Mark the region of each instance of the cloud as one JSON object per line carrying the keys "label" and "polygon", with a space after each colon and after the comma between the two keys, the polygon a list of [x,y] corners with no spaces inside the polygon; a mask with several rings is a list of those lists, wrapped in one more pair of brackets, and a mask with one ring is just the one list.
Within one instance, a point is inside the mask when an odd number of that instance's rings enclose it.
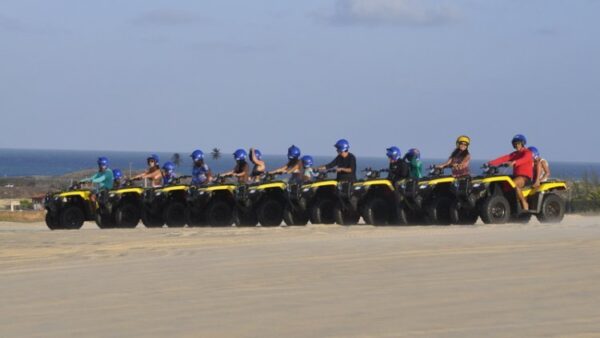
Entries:
{"label": "cloud", "polygon": [[540,28],[536,30],[535,29],[535,33],[542,36],[551,37],[558,36],[560,33],[558,29],[554,27],[543,27],[545,28]]}
{"label": "cloud", "polygon": [[203,51],[211,51],[229,53],[243,53],[266,52],[271,52],[277,50],[278,46],[275,44],[261,44],[263,45],[244,43],[227,42],[221,41],[205,41],[203,42],[197,42],[192,44],[192,48],[196,50]]}
{"label": "cloud", "polygon": [[13,31],[17,31],[21,32],[26,30],[25,26],[19,21],[18,20],[7,17],[0,15],[0,29],[3,30]]}
{"label": "cloud", "polygon": [[358,24],[363,25],[435,25],[446,24],[458,20],[460,16],[457,10],[450,6],[446,6],[441,3],[444,1],[426,0],[336,0],[333,13],[318,13],[317,17],[331,24],[346,25]]}
{"label": "cloud", "polygon": [[185,11],[168,9],[160,9],[158,10],[148,11],[133,20],[133,24],[145,26],[176,26],[193,24],[205,22],[206,20],[193,13]]}

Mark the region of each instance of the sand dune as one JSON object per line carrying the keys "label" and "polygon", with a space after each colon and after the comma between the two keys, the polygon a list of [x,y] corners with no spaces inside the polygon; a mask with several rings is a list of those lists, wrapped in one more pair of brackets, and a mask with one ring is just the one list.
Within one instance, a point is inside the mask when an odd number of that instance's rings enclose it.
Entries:
{"label": "sand dune", "polygon": [[194,337],[442,337],[542,336],[597,337],[600,331],[600,217],[568,216],[561,225],[528,224],[462,227],[423,227],[317,226],[278,228],[215,228],[100,230],[90,223],[78,231],[48,231],[43,224],[0,223],[0,337],[69,336],[103,337],[112,336],[145,337],[185,336]]}

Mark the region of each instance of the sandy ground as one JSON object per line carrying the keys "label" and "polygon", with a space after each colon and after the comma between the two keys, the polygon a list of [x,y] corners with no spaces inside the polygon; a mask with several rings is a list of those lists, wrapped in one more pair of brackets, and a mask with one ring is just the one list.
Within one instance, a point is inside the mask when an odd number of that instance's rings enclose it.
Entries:
{"label": "sandy ground", "polygon": [[219,228],[100,230],[90,223],[78,231],[48,231],[43,224],[0,223],[0,337],[7,337],[168,337],[172,336],[207,337],[530,337],[538,336],[600,337],[600,217],[568,216],[562,224],[548,226],[533,222],[529,225],[426,227],[315,226],[279,228]]}

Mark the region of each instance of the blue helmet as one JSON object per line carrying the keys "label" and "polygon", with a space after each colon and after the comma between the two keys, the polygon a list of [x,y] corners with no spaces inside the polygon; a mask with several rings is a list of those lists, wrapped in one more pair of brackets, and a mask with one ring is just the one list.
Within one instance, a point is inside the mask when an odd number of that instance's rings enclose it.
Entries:
{"label": "blue helmet", "polygon": [[527,140],[525,136],[521,134],[516,134],[512,139],[511,143],[514,144],[518,142],[520,142],[524,147],[527,143]]}
{"label": "blue helmet", "polygon": [[350,146],[348,141],[345,139],[339,139],[334,145],[335,148],[339,151],[343,152],[348,151]]}
{"label": "blue helmet", "polygon": [[120,179],[124,176],[123,175],[120,169],[113,169],[112,172],[113,172],[113,176],[114,180]]}
{"label": "blue helmet", "polygon": [[169,161],[165,163],[162,168],[167,174],[172,174],[174,171],[176,166],[175,165],[175,164]]}
{"label": "blue helmet", "polygon": [[200,150],[194,150],[191,155],[190,155],[194,162],[199,161],[204,159],[204,153]]}
{"label": "blue helmet", "polygon": [[415,148],[410,148],[406,154],[406,157],[410,160],[414,159],[413,158],[418,160],[419,158],[420,160],[420,152],[419,150]]}
{"label": "blue helmet", "polygon": [[107,167],[108,165],[108,158],[104,157],[99,157],[97,161],[98,166],[103,167]]}
{"label": "blue helmet", "polygon": [[314,162],[312,156],[308,155],[306,155],[301,158],[304,167],[307,168],[312,166]]}
{"label": "blue helmet", "polygon": [[149,162],[151,160],[155,161],[155,164],[158,165],[159,163],[159,159],[158,155],[154,154],[152,154],[147,158],[147,162]]}
{"label": "blue helmet", "polygon": [[538,151],[537,147],[531,146],[527,148],[532,152],[533,156],[534,159],[538,159],[540,156],[539,149]]}
{"label": "blue helmet", "polygon": [[394,146],[393,146],[386,149],[386,156],[394,161],[399,159],[401,156],[401,151],[398,147]]}
{"label": "blue helmet", "polygon": [[262,160],[262,152],[260,150],[256,149],[254,149],[254,152],[256,159],[261,160]]}
{"label": "blue helmet", "polygon": [[288,152],[287,155],[289,160],[297,159],[299,158],[301,154],[301,150],[297,147],[294,145],[293,145],[288,148]]}
{"label": "blue helmet", "polygon": [[243,149],[237,149],[233,154],[234,159],[237,161],[245,160],[247,156],[247,154],[245,150]]}

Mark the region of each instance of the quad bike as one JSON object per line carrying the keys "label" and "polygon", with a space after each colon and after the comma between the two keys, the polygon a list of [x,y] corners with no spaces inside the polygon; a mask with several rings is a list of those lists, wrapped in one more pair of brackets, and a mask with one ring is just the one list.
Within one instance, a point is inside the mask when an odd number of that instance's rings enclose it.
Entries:
{"label": "quad bike", "polygon": [[139,181],[139,179],[131,179],[126,181],[123,187],[107,191],[103,191],[98,195],[97,200],[96,223],[101,228],[135,228],[139,222],[142,212],[142,196],[144,192],[144,188],[134,185],[134,181]]}
{"label": "quad bike", "polygon": [[315,182],[303,186],[303,191],[310,206],[310,221],[314,224],[329,224],[336,223],[342,225],[352,225],[357,223],[361,216],[357,211],[357,200],[352,198],[352,182],[348,181],[340,181],[328,178],[328,173],[336,172],[336,169],[329,169],[320,172]]}
{"label": "quad bike", "polygon": [[455,178],[451,176],[443,174],[443,169],[436,168],[434,165],[429,168],[429,173],[426,177],[419,179],[410,178],[399,181],[396,185],[396,196],[399,203],[397,210],[397,216],[399,224],[408,224],[447,225],[451,224],[450,209],[454,196],[450,193],[450,188],[455,180]]}
{"label": "quad bike", "polygon": [[466,213],[478,214],[485,224],[501,224],[509,222],[527,223],[534,214],[541,223],[557,223],[563,220],[565,210],[565,194],[568,187],[564,181],[555,180],[543,181],[539,187],[525,186],[522,190],[523,196],[528,200],[529,210],[523,210],[516,195],[515,184],[511,176],[500,172],[500,168],[507,166],[499,167],[484,165],[482,176],[474,177],[467,177],[459,179],[453,184],[453,191],[456,197],[455,202],[451,207],[452,218],[459,218]]}
{"label": "quad bike", "polygon": [[181,176],[174,179],[173,183],[169,185],[145,190],[142,197],[142,213],[141,217],[144,225],[149,228],[161,227],[165,224],[169,227],[183,227],[186,223],[186,206],[188,185],[181,183],[182,180],[191,178],[191,176]]}
{"label": "quad bike", "polygon": [[397,223],[395,210],[396,206],[396,197],[394,193],[395,188],[392,182],[388,179],[380,177],[381,173],[388,172],[388,169],[383,169],[375,170],[371,168],[367,168],[362,171],[365,173],[365,179],[354,183],[352,191],[352,199],[357,201],[357,208],[366,224],[375,225],[384,225]]}
{"label": "quad bike", "polygon": [[275,226],[280,225],[283,220],[284,212],[284,208],[286,204],[286,193],[287,183],[276,178],[282,174],[268,173],[262,177],[261,182],[240,185],[236,188],[235,193],[236,205],[234,213],[234,220],[237,226],[255,226],[258,222],[263,226]]}
{"label": "quad bike", "polygon": [[236,188],[236,184],[227,182],[228,175],[217,175],[210,183],[199,186],[190,186],[187,192],[187,198],[186,217],[188,226],[228,226],[232,225],[235,202],[234,193]]}
{"label": "quad bike", "polygon": [[54,193],[49,193],[45,196],[44,205],[47,212],[45,218],[46,223],[49,229],[53,230],[64,229],[80,229],[85,221],[91,221],[95,219],[96,205],[91,199],[92,193],[91,189],[83,188],[83,182],[76,182],[66,191]]}

